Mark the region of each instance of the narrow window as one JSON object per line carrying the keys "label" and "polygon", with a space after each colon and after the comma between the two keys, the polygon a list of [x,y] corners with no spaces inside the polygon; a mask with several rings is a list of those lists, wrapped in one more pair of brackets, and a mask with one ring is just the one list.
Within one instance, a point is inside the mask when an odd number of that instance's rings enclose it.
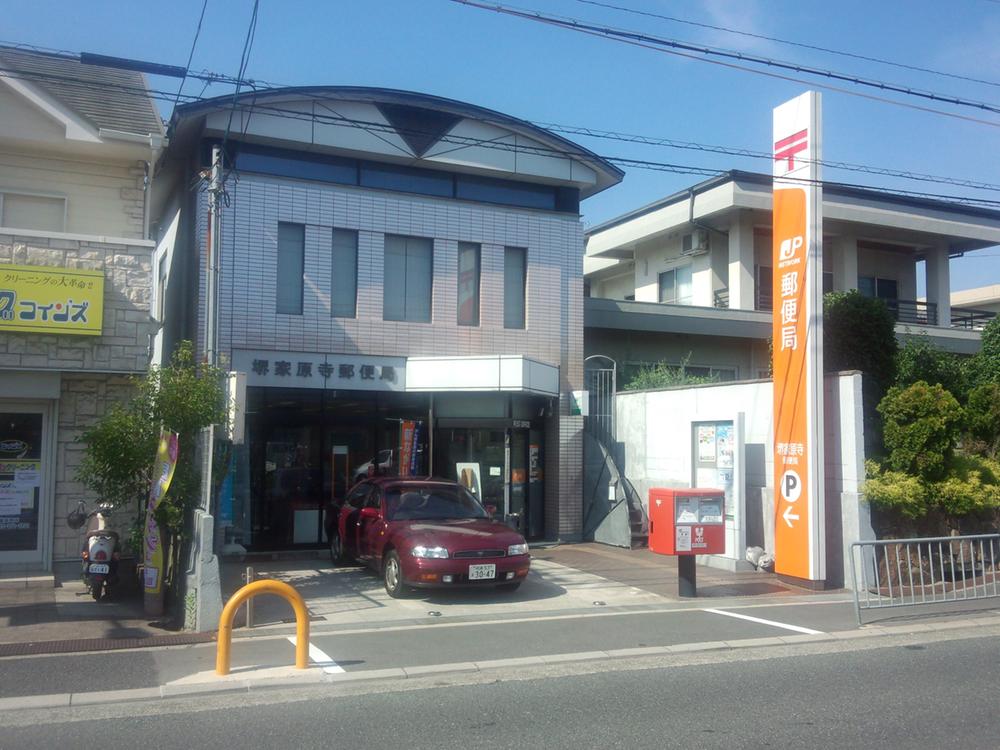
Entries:
{"label": "narrow window", "polygon": [[458,246],[457,308],[457,321],[459,325],[472,326],[478,326],[480,321],[480,246],[477,244],[460,242]]}
{"label": "narrow window", "polygon": [[358,233],[353,230],[333,229],[332,255],[331,302],[331,313],[333,317],[356,318],[357,278]]}
{"label": "narrow window", "polygon": [[280,314],[301,315],[303,311],[304,234],[304,226],[298,224],[278,223],[276,296],[276,312]]}
{"label": "narrow window", "polygon": [[433,243],[431,239],[385,235],[383,302],[383,316],[384,320],[430,323],[431,319],[433,272]]}
{"label": "narrow window", "polygon": [[526,248],[506,247],[504,257],[504,327],[510,329],[525,329],[525,299],[526,277]]}

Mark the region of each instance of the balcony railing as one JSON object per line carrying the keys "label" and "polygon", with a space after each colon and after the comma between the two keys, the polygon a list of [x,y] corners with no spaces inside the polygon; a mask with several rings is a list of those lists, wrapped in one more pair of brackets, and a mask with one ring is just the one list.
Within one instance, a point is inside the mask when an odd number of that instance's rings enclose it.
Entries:
{"label": "balcony railing", "polygon": [[998,315],[995,312],[971,308],[955,307],[951,307],[951,327],[969,330],[981,330]]}
{"label": "balcony railing", "polygon": [[755,291],[755,310],[769,312],[773,311],[773,298],[770,291],[761,291],[759,287]]}
{"label": "balcony railing", "polygon": [[893,315],[897,322],[906,324],[925,325],[934,326],[938,324],[937,303],[912,300],[894,299],[883,299],[888,309]]}
{"label": "balcony railing", "polygon": [[714,291],[714,307],[719,308],[729,308],[729,289],[727,288],[719,289]]}

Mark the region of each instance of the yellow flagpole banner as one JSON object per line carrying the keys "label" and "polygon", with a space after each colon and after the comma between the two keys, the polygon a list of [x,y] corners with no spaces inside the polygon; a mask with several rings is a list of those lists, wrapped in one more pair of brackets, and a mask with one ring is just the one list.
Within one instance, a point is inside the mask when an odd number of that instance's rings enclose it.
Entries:
{"label": "yellow flagpole banner", "polygon": [[178,433],[161,431],[154,469],[154,476],[146,511],[144,542],[144,588],[146,594],[159,594],[162,587],[162,573],[164,566],[164,551],[159,526],[155,519],[155,510],[162,501],[168,490],[176,467],[178,452]]}
{"label": "yellow flagpole banner", "polygon": [[101,335],[103,318],[104,272],[71,268],[0,264],[0,331],[13,331],[81,335]]}

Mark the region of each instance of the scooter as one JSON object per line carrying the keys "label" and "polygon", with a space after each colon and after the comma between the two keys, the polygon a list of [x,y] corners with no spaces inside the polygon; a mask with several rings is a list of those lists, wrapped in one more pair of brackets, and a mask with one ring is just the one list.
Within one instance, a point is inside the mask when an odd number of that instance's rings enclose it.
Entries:
{"label": "scooter", "polygon": [[100,601],[102,597],[109,598],[118,582],[118,566],[120,555],[118,534],[108,529],[108,522],[111,512],[111,506],[102,503],[88,513],[84,502],[80,501],[76,510],[68,515],[67,523],[71,528],[76,529],[86,526],[83,548],[81,552],[82,564],[82,578],[95,601]]}

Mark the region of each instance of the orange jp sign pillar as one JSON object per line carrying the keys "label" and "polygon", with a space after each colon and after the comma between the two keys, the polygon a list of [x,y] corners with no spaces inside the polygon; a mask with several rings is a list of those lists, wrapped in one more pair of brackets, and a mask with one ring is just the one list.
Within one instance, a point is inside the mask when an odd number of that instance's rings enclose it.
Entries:
{"label": "orange jp sign pillar", "polygon": [[809,581],[825,581],[825,528],[822,336],[822,192],[819,162],[821,155],[821,101],[819,93],[808,92],[773,109],[773,316],[775,571],[780,574]]}

